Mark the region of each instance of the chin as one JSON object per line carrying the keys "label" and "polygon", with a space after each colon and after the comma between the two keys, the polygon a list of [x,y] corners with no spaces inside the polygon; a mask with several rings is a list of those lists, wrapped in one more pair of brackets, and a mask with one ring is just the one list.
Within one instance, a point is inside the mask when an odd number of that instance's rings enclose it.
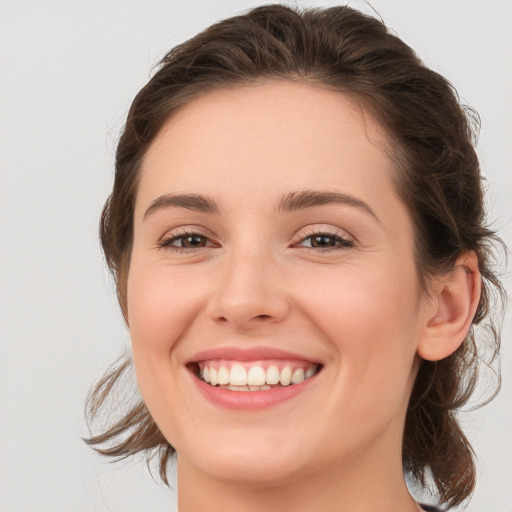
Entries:
{"label": "chin", "polygon": [[[305,470],[307,466],[303,457],[303,450],[293,447],[288,443],[280,443],[280,446],[268,441],[268,437],[261,435],[258,440],[232,439],[237,436],[231,436],[231,441],[212,440],[210,445],[188,454],[188,461],[197,467],[200,471],[214,479],[245,486],[275,487],[297,479]],[[180,459],[180,452],[178,448],[178,464]]]}
{"label": "chin", "polygon": [[290,467],[290,464],[274,459],[262,461],[255,461],[253,456],[250,460],[245,459],[217,461],[212,464],[206,463],[203,471],[215,479],[235,484],[239,486],[274,487],[281,486],[297,479],[301,473],[299,468]]}

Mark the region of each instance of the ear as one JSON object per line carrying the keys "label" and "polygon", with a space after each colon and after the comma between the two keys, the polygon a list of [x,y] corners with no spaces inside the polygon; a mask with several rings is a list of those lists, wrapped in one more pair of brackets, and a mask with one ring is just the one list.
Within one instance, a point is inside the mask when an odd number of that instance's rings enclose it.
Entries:
{"label": "ear", "polygon": [[461,254],[457,260],[453,269],[449,272],[440,276],[433,286],[434,313],[428,313],[422,335],[418,345],[418,355],[424,359],[432,361],[440,360],[447,357],[457,350],[464,340],[470,328],[479,303],[481,291],[481,278],[478,266],[478,259],[475,251],[469,251]]}

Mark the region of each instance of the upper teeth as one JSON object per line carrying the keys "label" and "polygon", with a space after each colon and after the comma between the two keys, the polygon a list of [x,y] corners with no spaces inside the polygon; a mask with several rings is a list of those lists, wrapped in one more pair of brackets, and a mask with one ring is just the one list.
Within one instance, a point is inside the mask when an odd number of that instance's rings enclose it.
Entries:
{"label": "upper teeth", "polygon": [[302,366],[294,369],[290,366],[285,366],[280,370],[277,365],[272,364],[265,370],[261,365],[255,364],[250,364],[248,368],[240,363],[235,363],[230,366],[226,364],[216,365],[208,362],[200,363],[201,376],[204,381],[214,386],[252,386],[279,385],[286,386],[299,383],[309,378],[315,374],[318,365],[311,364],[304,369]]}

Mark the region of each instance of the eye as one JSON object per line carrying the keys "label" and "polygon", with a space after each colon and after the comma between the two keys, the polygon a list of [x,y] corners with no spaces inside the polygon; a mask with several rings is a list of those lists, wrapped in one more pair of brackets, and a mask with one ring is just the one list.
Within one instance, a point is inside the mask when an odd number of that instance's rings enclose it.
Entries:
{"label": "eye", "polygon": [[338,234],[323,232],[320,232],[309,235],[297,244],[300,247],[304,247],[324,251],[349,248],[355,246],[353,241]]}
{"label": "eye", "polygon": [[162,248],[179,251],[180,250],[191,250],[215,246],[208,237],[198,233],[182,233],[162,239],[159,243],[159,247]]}

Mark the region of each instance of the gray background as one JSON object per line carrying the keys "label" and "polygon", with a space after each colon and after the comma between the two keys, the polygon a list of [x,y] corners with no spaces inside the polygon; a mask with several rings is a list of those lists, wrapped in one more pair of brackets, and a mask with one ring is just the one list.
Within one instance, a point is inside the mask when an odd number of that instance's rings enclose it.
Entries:
{"label": "gray background", "polygon": [[[100,254],[97,232],[98,214],[112,184],[115,142],[131,99],[148,78],[150,70],[165,51],[218,19],[265,2],[236,0],[206,1],[0,1],[0,512],[168,511],[173,509],[175,494],[154,482],[142,463],[111,465],[101,461],[79,439],[87,433],[83,419],[83,404],[89,385],[128,345],[128,335],[119,312],[113,287]],[[512,2],[495,0],[373,0],[372,5],[400,36],[410,43],[427,62],[455,84],[463,100],[477,108],[483,121],[479,150],[484,173],[489,179],[490,216],[507,242],[511,244],[512,42]],[[510,313],[505,324],[503,359],[503,391],[491,405],[463,419],[479,458],[478,489],[467,511],[512,512],[512,372]],[[310,1],[301,5],[334,5],[332,1]],[[365,3],[353,1],[350,5],[370,11]]]}

